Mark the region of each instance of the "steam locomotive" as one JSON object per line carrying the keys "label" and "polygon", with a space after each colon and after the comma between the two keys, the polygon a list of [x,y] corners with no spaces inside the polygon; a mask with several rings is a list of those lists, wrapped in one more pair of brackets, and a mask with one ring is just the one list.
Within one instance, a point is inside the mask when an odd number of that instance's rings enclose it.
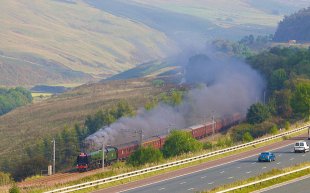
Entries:
{"label": "steam locomotive", "polygon": [[[201,139],[206,137],[214,132],[216,133],[222,130],[238,123],[242,120],[241,114],[236,113],[231,116],[228,116],[217,119],[213,122],[209,122],[201,125],[192,126],[183,130],[191,134],[193,138],[197,139]],[[134,151],[138,149],[139,145],[138,142],[132,142],[130,143],[116,146],[116,147],[109,146],[105,148],[104,153],[104,166],[110,165],[117,161],[126,160]],[[96,168],[102,167],[102,150],[92,152],[88,154],[84,153],[80,153],[77,157],[77,170],[80,172],[85,171]],[[161,149],[165,142],[167,135],[161,135],[163,136],[158,136],[150,138],[143,142],[142,145],[144,147],[150,146],[156,149]]]}

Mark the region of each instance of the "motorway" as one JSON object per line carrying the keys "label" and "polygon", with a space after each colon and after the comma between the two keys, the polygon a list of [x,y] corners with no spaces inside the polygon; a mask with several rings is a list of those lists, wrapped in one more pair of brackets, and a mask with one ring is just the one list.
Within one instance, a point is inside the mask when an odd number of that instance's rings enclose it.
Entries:
{"label": "motorway", "polygon": [[278,185],[271,187],[265,189],[260,191],[256,191],[255,193],[309,193],[310,191],[310,185],[309,187],[310,181],[310,175],[303,177],[280,185],[280,186]]}
{"label": "motorway", "polygon": [[[293,145],[296,140],[300,140],[302,138],[297,138],[294,140],[288,140],[271,145],[267,147],[260,148],[244,153],[240,153],[239,155],[229,156],[233,159],[225,158],[220,160],[208,162],[199,166],[201,167],[195,166],[186,169],[187,171],[176,172],[171,174],[163,174],[150,180],[146,180],[139,183],[135,182],[126,184],[119,186],[101,190],[95,193],[114,192],[139,193],[153,193],[157,192],[164,193],[188,193],[212,189],[221,185],[231,183],[240,179],[245,179],[271,170],[274,168],[282,168],[291,166],[303,162],[310,161],[310,153],[293,153]],[[276,161],[271,163],[267,162],[261,163],[257,162],[258,152],[272,150],[276,156]]]}

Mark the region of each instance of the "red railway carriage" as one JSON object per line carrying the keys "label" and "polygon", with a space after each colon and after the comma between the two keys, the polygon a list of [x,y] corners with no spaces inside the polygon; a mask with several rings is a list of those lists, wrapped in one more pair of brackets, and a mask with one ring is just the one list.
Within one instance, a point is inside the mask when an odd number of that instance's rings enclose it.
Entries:
{"label": "red railway carriage", "polygon": [[138,149],[139,146],[138,143],[134,142],[134,143],[125,144],[123,145],[117,146],[118,152],[118,159],[120,160],[124,160],[130,156],[136,149]]}
{"label": "red railway carriage", "polygon": [[215,129],[216,124],[214,121],[214,125],[212,122],[208,122],[210,123],[206,123],[205,128],[206,126],[206,136],[212,134],[213,132],[213,125],[214,127],[214,131]]}
{"label": "red railway carriage", "polygon": [[195,125],[197,126],[193,126],[188,129],[191,129],[191,133],[193,137],[197,139],[201,139],[201,138],[205,137],[206,133],[206,126],[204,125]]}
{"label": "red railway carriage", "polygon": [[163,148],[164,145],[166,140],[166,135],[161,135],[160,137],[159,135],[160,143],[160,149]]}
{"label": "red railway carriage", "polygon": [[221,119],[217,119],[215,122],[215,132],[219,132],[224,125],[223,124],[223,120]]}
{"label": "red railway carriage", "polygon": [[143,142],[142,146],[145,147],[150,146],[156,149],[160,149],[161,147],[161,139],[158,137],[153,137],[147,140],[148,141]]}

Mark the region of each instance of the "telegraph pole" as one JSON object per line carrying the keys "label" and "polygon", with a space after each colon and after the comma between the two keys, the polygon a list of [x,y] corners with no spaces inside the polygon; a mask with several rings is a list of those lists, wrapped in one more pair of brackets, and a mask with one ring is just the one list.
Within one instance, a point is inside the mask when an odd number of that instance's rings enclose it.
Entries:
{"label": "telegraph pole", "polygon": [[215,124],[214,126],[215,122],[214,119],[214,115],[212,115],[212,140],[214,140],[215,128]]}
{"label": "telegraph pole", "polygon": [[143,139],[143,133],[142,129],[136,132],[139,134],[139,139],[140,147],[142,147]]}
{"label": "telegraph pole", "polygon": [[105,153],[104,155],[105,146],[103,142],[102,147],[102,169],[104,169],[104,163]]}
{"label": "telegraph pole", "polygon": [[57,173],[56,172],[55,163],[56,158],[55,160],[56,155],[55,157],[56,152],[55,141],[55,139],[53,139],[52,143],[53,141],[53,174]]}
{"label": "telegraph pole", "polygon": [[310,140],[310,125],[308,128],[308,140]]}

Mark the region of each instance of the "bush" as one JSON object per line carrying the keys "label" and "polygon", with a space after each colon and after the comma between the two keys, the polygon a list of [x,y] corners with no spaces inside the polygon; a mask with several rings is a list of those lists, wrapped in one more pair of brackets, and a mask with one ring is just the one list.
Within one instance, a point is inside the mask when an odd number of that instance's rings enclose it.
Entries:
{"label": "bush", "polygon": [[227,137],[221,138],[218,140],[216,145],[219,147],[229,147],[233,145],[233,143],[232,139],[228,136]]}
{"label": "bush", "polygon": [[205,142],[203,145],[203,149],[212,149],[213,144],[210,142]]}
{"label": "bush", "polygon": [[270,129],[269,133],[274,135],[278,133],[278,129],[277,125],[273,125]]}
{"label": "bush", "polygon": [[157,163],[161,161],[162,161],[163,157],[162,151],[161,153],[160,150],[159,150],[149,146],[150,147],[144,147],[140,148],[131,155],[127,161],[127,163],[133,166],[139,166],[143,165],[147,163]]}
{"label": "bush", "polygon": [[6,173],[0,172],[0,186],[9,184],[13,181],[12,180],[10,175]]}
{"label": "bush", "polygon": [[170,157],[180,155],[184,153],[192,152],[196,152],[197,151],[202,150],[203,146],[204,145],[195,139],[188,133],[184,131],[178,131],[176,130],[171,132],[166,141],[163,148],[163,153],[165,157]]}
{"label": "bush", "polygon": [[243,142],[250,142],[254,140],[251,134],[249,133],[251,132],[245,132],[243,135]]}
{"label": "bush", "polygon": [[251,124],[261,123],[270,117],[271,115],[267,106],[260,103],[258,103],[251,105],[251,106],[247,113],[247,121]]}
{"label": "bush", "polygon": [[27,177],[35,175],[41,174],[41,170],[45,170],[47,167],[49,163],[48,162],[45,158],[41,157],[34,157],[27,160],[25,160],[18,164],[18,166],[14,169],[13,174],[14,179],[17,180],[21,180],[26,178]]}
{"label": "bush", "polygon": [[9,193],[20,193],[20,191],[18,187],[17,188],[16,184],[15,184],[10,188]]}

